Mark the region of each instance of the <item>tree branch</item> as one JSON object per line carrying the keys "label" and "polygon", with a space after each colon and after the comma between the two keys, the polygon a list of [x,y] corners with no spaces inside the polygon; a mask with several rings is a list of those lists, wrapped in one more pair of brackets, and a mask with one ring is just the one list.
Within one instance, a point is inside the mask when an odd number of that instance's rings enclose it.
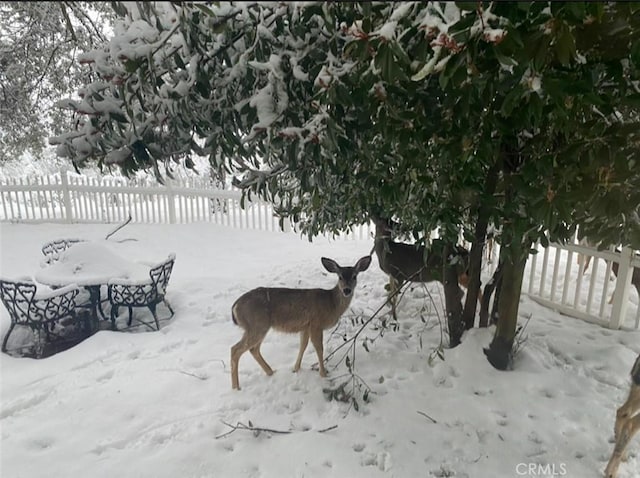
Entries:
{"label": "tree branch", "polygon": [[124,223],[120,225],[108,234],[107,235],[104,240],[108,240],[109,238],[110,237],[118,231],[127,225],[132,221],[132,217],[130,213],[128,217],[128,218]]}
{"label": "tree branch", "polygon": [[60,2],[60,6],[67,30],[70,34],[73,40],[76,44],[78,43],[78,39],[75,33],[74,29],[67,11],[66,8],[65,2]]}

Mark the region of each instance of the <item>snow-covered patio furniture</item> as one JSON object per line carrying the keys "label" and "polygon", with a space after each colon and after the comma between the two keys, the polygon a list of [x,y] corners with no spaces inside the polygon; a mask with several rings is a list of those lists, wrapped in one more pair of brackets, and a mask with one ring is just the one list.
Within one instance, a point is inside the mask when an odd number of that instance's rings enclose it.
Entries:
{"label": "snow-covered patio furniture", "polygon": [[98,326],[100,316],[104,319],[108,319],[102,309],[103,301],[107,303],[108,299],[104,299],[108,282],[113,279],[123,279],[140,280],[148,277],[149,266],[134,262],[123,257],[113,251],[106,241],[82,241],[72,246],[59,252],[56,260],[42,268],[34,276],[36,281],[54,288],[75,284],[87,290],[89,296],[84,305],[91,312],[94,325]]}
{"label": "snow-covered patio furniture", "polygon": [[60,253],[66,250],[73,245],[85,241],[82,239],[59,239],[47,243],[43,245],[42,252],[45,257],[45,263],[50,264],[57,261],[59,258]]}
{"label": "snow-covered patio furniture", "polygon": [[[9,313],[11,324],[3,340],[1,350],[6,353],[8,340],[16,325],[26,326],[32,330],[40,344],[40,333],[44,332],[47,342],[51,342],[57,339],[64,339],[63,335],[59,334],[70,321],[77,324],[79,320],[86,331],[90,325],[76,315],[76,297],[81,290],[75,284],[55,290],[48,289],[39,291],[37,284],[28,279],[14,280],[0,279],[0,299]],[[43,347],[36,347],[36,356],[41,356]]]}
{"label": "snow-covered patio furniture", "polygon": [[116,320],[120,306],[128,307],[129,313],[128,326],[131,326],[133,315],[133,308],[147,307],[151,312],[154,318],[157,330],[160,329],[156,308],[159,303],[164,303],[170,312],[169,319],[174,316],[174,311],[166,299],[165,295],[168,284],[175,260],[175,254],[171,253],[166,260],[152,267],[149,272],[149,278],[143,281],[132,279],[111,279],[108,284],[108,296],[111,307],[111,314],[112,328],[116,329]]}

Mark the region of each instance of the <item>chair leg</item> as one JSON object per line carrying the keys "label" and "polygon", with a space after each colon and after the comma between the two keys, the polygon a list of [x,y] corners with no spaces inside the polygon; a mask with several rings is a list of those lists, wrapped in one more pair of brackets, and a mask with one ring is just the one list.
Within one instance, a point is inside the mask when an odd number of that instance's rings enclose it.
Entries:
{"label": "chair leg", "polygon": [[10,327],[5,336],[2,344],[1,351],[4,353],[6,353],[6,348],[8,341],[8,339],[14,328],[16,324],[12,320]]}
{"label": "chair leg", "polygon": [[112,330],[117,330],[116,324],[116,320],[118,313],[118,309],[120,308],[116,305],[112,305],[110,315],[112,326]]}
{"label": "chair leg", "polygon": [[131,326],[133,317],[133,308],[132,306],[128,306],[129,314],[128,326]]}
{"label": "chair leg", "polygon": [[163,301],[166,306],[169,310],[171,314],[169,318],[173,317],[174,313],[174,311],[169,303],[166,299],[163,299]]}
{"label": "chair leg", "polygon": [[159,323],[156,311],[156,304],[149,304],[148,307],[152,314],[154,318],[158,332],[160,329]]}

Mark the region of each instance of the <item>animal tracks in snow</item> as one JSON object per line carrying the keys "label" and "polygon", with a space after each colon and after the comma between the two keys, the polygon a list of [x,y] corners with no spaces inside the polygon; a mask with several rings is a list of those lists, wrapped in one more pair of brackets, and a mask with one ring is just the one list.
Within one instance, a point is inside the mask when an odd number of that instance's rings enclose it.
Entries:
{"label": "animal tracks in snow", "polygon": [[108,381],[114,377],[115,371],[111,369],[99,375],[96,379],[97,382],[104,382]]}
{"label": "animal tracks in snow", "polygon": [[0,411],[0,419],[4,419],[6,418],[28,410],[39,405],[47,400],[53,394],[53,389],[49,389],[44,391],[32,394],[26,397],[21,397],[10,402],[4,405]]}

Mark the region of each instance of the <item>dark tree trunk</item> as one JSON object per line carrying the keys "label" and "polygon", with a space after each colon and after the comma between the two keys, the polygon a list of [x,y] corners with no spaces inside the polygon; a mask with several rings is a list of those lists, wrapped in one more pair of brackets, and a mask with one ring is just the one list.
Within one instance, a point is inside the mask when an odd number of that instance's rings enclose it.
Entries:
{"label": "dark tree trunk", "polygon": [[490,363],[499,370],[505,370],[510,366],[512,355],[512,349],[515,338],[517,323],[520,294],[527,257],[524,247],[517,251],[512,251],[512,255],[505,258],[503,266],[503,277],[498,304],[498,320],[495,334],[492,343],[484,351]]}
{"label": "dark tree trunk", "polygon": [[462,300],[463,293],[458,284],[458,268],[447,259],[455,254],[456,250],[453,243],[447,243],[445,247],[443,256],[445,263],[443,264],[444,268],[444,283],[445,303],[450,342],[450,347],[452,348],[460,344],[462,335],[464,331],[464,325],[462,321]]}
{"label": "dark tree trunk", "polygon": [[473,328],[475,321],[476,309],[481,283],[481,276],[482,261],[487,225],[487,221],[478,220],[476,223],[475,236],[469,256],[469,267],[468,271],[469,279],[466,298],[462,318],[465,330]]}
{"label": "dark tree trunk", "polygon": [[502,259],[499,259],[498,265],[491,279],[484,288],[479,319],[479,327],[487,327],[489,324],[489,307],[491,298],[495,290],[495,296],[493,304],[493,309],[491,319],[492,324],[496,322],[497,306],[499,300],[502,275],[503,263]]}
{"label": "dark tree trunk", "polygon": [[[462,319],[466,330],[474,327],[478,297],[481,285],[481,278],[482,260],[486,239],[486,233],[489,222],[490,210],[490,204],[481,201],[477,208],[477,214],[473,240],[469,257],[469,280],[466,299]],[[485,185],[485,196],[494,194],[497,184],[499,172],[501,165],[496,161],[487,172],[487,179]]]}
{"label": "dark tree trunk", "polygon": [[502,271],[497,279],[496,287],[492,309],[489,321],[490,325],[496,325],[498,321],[499,314],[498,313],[498,308],[502,287]]}

